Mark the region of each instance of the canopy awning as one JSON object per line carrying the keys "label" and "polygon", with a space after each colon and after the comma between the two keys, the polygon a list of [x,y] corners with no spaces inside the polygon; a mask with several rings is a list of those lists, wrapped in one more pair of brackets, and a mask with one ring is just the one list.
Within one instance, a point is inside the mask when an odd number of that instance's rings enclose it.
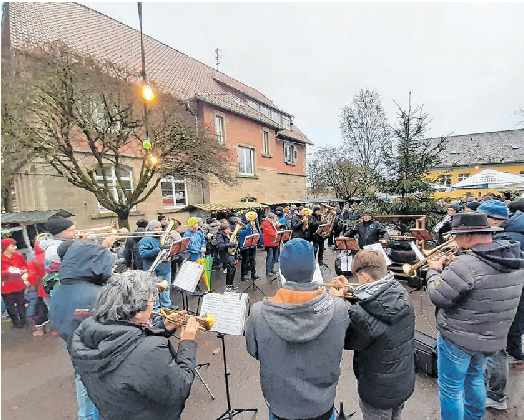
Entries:
{"label": "canopy awning", "polygon": [[452,188],[459,189],[492,188],[502,187],[510,185],[524,185],[524,178],[519,175],[490,169],[486,169],[453,185]]}
{"label": "canopy awning", "polygon": [[54,216],[58,216],[67,218],[75,215],[65,210],[59,209],[61,210],[43,210],[20,212],[5,213],[1,215],[1,224],[22,223],[31,224],[42,223],[46,223],[49,218]]}
{"label": "canopy awning", "polygon": [[228,210],[233,211],[242,210],[259,209],[263,209],[268,208],[268,205],[260,203],[252,202],[234,202],[232,203],[220,203],[198,204],[192,204],[178,210],[176,212],[192,211],[190,210],[198,209],[211,212],[212,211],[223,211]]}

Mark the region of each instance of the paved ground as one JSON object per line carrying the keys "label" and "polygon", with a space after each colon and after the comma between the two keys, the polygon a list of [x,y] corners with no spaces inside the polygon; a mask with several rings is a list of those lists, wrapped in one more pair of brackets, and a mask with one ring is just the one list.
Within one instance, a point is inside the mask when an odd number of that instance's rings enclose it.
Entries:
{"label": "paved ground", "polygon": [[[48,334],[42,337],[33,337],[30,330],[12,330],[10,322],[2,322],[1,347],[1,420],[48,420],[77,419],[77,412],[73,370],[62,341],[59,337]],[[198,363],[210,363],[210,367],[204,367],[199,371],[217,399],[212,400],[202,383],[195,381],[181,420],[216,420],[227,408],[224,379],[224,369],[221,342],[214,333],[200,333],[197,338],[199,346]],[[234,417],[239,420],[267,419],[268,412],[260,389],[258,363],[246,352],[244,337],[226,336],[226,347],[232,408],[258,408],[258,414],[244,413]],[[439,410],[437,380],[418,373],[415,392],[408,401],[403,413],[403,420],[439,420]],[[484,420],[524,419],[524,369],[511,368],[508,387],[509,397],[509,410],[501,412],[487,410]],[[342,363],[342,372],[337,393],[337,401],[343,401],[346,414],[357,411],[352,420],[362,420],[358,407],[358,396],[351,364],[352,352],[345,350]],[[428,301],[424,293],[412,291],[411,295],[417,314],[417,329],[430,334],[434,325],[433,307]],[[335,252],[327,249],[325,259],[333,273],[325,270],[324,277],[328,282],[334,272]],[[266,294],[273,295],[278,287],[277,282],[270,283],[263,275],[263,280],[257,283]],[[213,286],[216,292],[222,292],[224,287],[224,275],[220,272],[213,272]],[[259,250],[257,254],[258,273],[264,275],[265,252]],[[258,291],[250,291],[251,302],[260,301],[264,296]],[[181,306],[180,293],[173,293],[173,301]],[[190,309],[196,310],[197,299],[190,299]],[[238,282],[239,276],[237,271],[237,281],[242,291],[248,284]]]}

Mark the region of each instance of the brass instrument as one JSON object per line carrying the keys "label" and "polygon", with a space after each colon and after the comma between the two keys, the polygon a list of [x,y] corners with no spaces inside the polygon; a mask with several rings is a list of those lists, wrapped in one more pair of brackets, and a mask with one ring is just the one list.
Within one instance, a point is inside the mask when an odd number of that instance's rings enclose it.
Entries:
{"label": "brass instrument", "polygon": [[[160,312],[156,314],[158,314],[169,321],[178,325],[185,326],[192,315],[187,314],[183,314],[177,311],[172,310],[167,308],[160,308]],[[197,321],[199,325],[198,330],[203,332],[208,331],[212,328],[215,323],[215,317],[212,313],[208,313],[201,317],[194,317]]]}
{"label": "brass instrument", "polygon": [[330,236],[337,218],[337,216],[335,208],[326,204],[323,204],[324,208],[323,212],[321,216],[321,224],[326,224],[330,225],[329,230],[318,233],[319,236],[324,239]]}
{"label": "brass instrument", "polygon": [[236,244],[236,247],[232,248],[228,248],[228,253],[233,256],[235,255],[237,250],[238,244],[238,234],[241,230],[245,230],[246,229],[244,225],[242,223],[238,222],[237,223],[229,241]]}
{"label": "brass instrument", "polygon": [[161,246],[162,246],[166,245],[169,239],[171,238],[170,233],[173,228],[175,223],[174,219],[171,219],[171,220],[166,228],[165,232],[164,233],[161,238]]}
{"label": "brass instrument", "polygon": [[257,232],[256,225],[256,219],[258,218],[258,214],[254,211],[248,211],[245,215],[246,219],[250,225],[251,230],[251,234],[255,234]]}
{"label": "brass instrument", "polygon": [[312,213],[312,210],[309,208],[304,208],[303,210],[304,216],[305,216],[309,217]]}
{"label": "brass instrument", "polygon": [[330,288],[332,287],[337,288],[351,288],[351,289],[360,285],[359,283],[338,284],[333,283],[320,283],[317,285]]}
{"label": "brass instrument", "polygon": [[458,252],[459,248],[458,244],[455,241],[455,236],[451,236],[448,241],[434,248],[427,253],[425,259],[413,265],[408,264],[404,264],[402,268],[403,268],[404,273],[410,276],[415,276],[418,270],[427,265],[428,260],[436,260],[440,259],[443,255],[450,254],[455,254]]}

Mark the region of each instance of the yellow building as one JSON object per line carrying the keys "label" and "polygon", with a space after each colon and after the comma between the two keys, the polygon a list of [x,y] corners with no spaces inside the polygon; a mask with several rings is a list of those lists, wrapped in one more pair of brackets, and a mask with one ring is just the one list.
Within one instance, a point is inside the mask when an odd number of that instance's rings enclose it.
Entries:
{"label": "yellow building", "polygon": [[[437,182],[435,186],[439,192],[434,193],[434,198],[458,198],[469,191],[475,197],[484,196],[487,192],[500,193],[500,189],[486,188],[480,189],[452,189],[453,185],[485,169],[490,169],[524,176],[524,129],[482,133],[453,136],[449,136],[447,145],[440,164],[431,171],[429,177]],[[426,139],[431,142],[436,139]]]}

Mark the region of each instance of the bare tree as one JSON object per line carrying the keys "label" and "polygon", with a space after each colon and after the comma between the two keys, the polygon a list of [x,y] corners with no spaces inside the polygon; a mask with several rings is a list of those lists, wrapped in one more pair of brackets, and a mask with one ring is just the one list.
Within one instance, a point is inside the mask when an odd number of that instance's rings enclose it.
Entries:
{"label": "bare tree", "polygon": [[327,146],[318,149],[308,162],[307,175],[310,193],[314,195],[324,195],[332,193],[338,198],[348,200],[358,194],[361,189],[361,185],[359,182],[359,169],[352,162],[347,155],[338,148]]}
{"label": "bare tree", "polygon": [[[146,131],[143,104],[139,96],[138,77],[112,64],[73,54],[64,45],[47,45],[42,48],[20,53],[25,59],[25,65],[30,69],[45,63],[46,71],[32,75],[33,95],[26,103],[27,123],[32,135],[28,142],[21,139],[21,145],[33,150],[40,163],[75,186],[92,192],[103,207],[117,214],[120,226],[128,226],[129,211],[137,204],[146,200],[158,186],[162,178],[168,175],[198,181],[217,179],[230,185],[235,182],[226,149],[217,143],[215,137],[196,127],[194,119],[185,104],[168,94],[157,91],[158,100],[148,107],[148,126],[151,148],[147,150],[142,148]],[[133,185],[123,176],[137,160],[141,162],[136,181]],[[116,185],[108,181],[109,176],[116,176]]]}
{"label": "bare tree", "polygon": [[343,107],[341,115],[341,125],[340,125],[344,146],[350,155],[355,165],[361,168],[361,183],[368,184],[375,173],[380,172],[383,168],[383,150],[387,148],[390,143],[390,139],[389,128],[387,118],[381,103],[381,98],[377,92],[366,89],[361,89],[353,98],[352,103]]}

